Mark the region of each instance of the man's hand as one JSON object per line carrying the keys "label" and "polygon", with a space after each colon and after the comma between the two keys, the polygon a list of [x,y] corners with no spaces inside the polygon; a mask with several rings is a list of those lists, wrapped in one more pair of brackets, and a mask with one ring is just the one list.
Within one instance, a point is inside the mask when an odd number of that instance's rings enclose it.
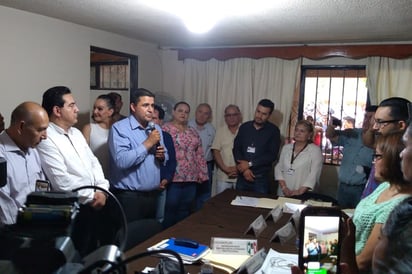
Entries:
{"label": "man's hand", "polygon": [[251,170],[250,169],[246,169],[243,173],[243,175],[246,180],[246,181],[250,182],[254,182],[255,176]]}
{"label": "man's hand", "polygon": [[154,146],[157,145],[160,141],[160,132],[156,129],[154,129],[148,136],[148,137],[143,143],[148,151],[149,150]]}
{"label": "man's hand", "polygon": [[249,162],[245,160],[238,160],[237,169],[240,173],[242,173],[246,170],[249,169]]}
{"label": "man's hand", "polygon": [[166,179],[162,179],[159,186],[159,189],[163,190],[166,189],[168,182]]}
{"label": "man's hand", "polygon": [[105,206],[106,200],[106,196],[103,192],[97,191],[94,195],[94,199],[90,202],[90,206],[91,206],[96,209],[100,209]]}
{"label": "man's hand", "polygon": [[156,147],[155,158],[162,162],[164,161],[165,157],[165,150],[163,146],[158,146]]}
{"label": "man's hand", "polygon": [[237,170],[236,166],[230,166],[228,167],[223,171],[228,175],[229,178],[236,178],[237,176]]}

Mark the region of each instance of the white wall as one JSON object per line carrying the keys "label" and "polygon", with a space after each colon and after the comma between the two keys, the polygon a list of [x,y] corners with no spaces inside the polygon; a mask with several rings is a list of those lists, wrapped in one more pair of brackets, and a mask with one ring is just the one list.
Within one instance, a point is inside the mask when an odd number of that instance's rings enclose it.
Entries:
{"label": "white wall", "polygon": [[156,45],[139,41],[102,31],[35,14],[0,6],[0,76],[1,90],[0,111],[5,118],[7,127],[9,123],[11,111],[21,102],[29,100],[41,103],[41,97],[44,91],[50,87],[57,85],[66,85],[72,90],[81,112],[81,122],[89,119],[90,93],[89,89],[90,77],[90,45],[136,55],[139,56],[138,76],[138,85],[152,90],[160,90],[162,86],[161,65],[161,57]]}
{"label": "white wall", "polygon": [[[138,71],[138,87],[144,87],[155,92],[165,92],[172,95],[176,100],[188,100],[181,97],[182,91],[184,70],[182,61],[177,61],[177,50],[158,50],[157,45],[131,39],[114,34],[70,23],[52,18],[0,6],[0,77],[1,89],[0,112],[4,115],[8,127],[11,112],[19,103],[29,100],[41,103],[41,96],[46,89],[55,85],[66,85],[72,90],[81,112],[79,127],[88,121],[90,116],[89,110],[96,95],[90,95],[89,85],[90,81],[90,45],[139,56]],[[322,175],[321,184],[326,193],[333,194],[336,190],[336,185],[330,183],[336,181],[337,171],[335,167],[325,168]],[[331,58],[320,61],[304,60],[303,65],[336,64],[350,64],[363,65],[367,62],[363,59],[355,60],[340,58]],[[128,100],[124,99],[126,105]]]}

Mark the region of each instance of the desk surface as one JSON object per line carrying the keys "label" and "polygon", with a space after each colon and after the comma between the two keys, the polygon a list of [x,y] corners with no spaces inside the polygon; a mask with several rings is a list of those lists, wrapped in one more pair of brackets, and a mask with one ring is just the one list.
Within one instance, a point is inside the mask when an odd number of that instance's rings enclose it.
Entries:
{"label": "desk surface", "polygon": [[[250,224],[261,214],[265,217],[270,210],[269,209],[239,206],[234,206],[229,203],[238,195],[254,197],[265,197],[274,198],[267,195],[262,195],[257,193],[241,192],[233,190],[226,190],[207,201],[202,209],[175,225],[161,232],[126,252],[125,257],[129,257],[146,251],[149,247],[164,239],[172,237],[178,237],[189,238],[197,241],[202,244],[210,245],[211,237],[246,238],[255,238],[255,235],[244,235]],[[290,243],[282,245],[277,242],[269,242],[276,230],[283,226],[290,219],[290,214],[284,214],[278,222],[268,221],[267,227],[258,238],[258,249],[265,248],[267,252],[271,248],[279,252],[292,253],[298,253],[294,243]],[[145,257],[132,262],[128,266],[128,273],[132,274],[136,271],[140,271],[146,266],[155,266],[159,260],[155,258]],[[200,269],[200,265],[186,265],[185,267],[188,272],[197,274]],[[217,269],[213,273],[226,273]]]}

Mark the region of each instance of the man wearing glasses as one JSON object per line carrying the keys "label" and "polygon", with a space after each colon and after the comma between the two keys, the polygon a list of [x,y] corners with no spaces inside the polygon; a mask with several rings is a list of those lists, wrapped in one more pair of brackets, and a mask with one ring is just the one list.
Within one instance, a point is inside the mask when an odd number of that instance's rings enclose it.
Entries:
{"label": "man wearing glasses", "polygon": [[[369,129],[363,133],[363,141],[365,145],[374,148],[376,138],[381,135],[384,136],[393,132],[404,132],[408,126],[412,117],[411,116],[411,102],[405,98],[397,97],[391,97],[381,101],[377,109],[373,121],[371,121]],[[368,181],[362,194],[362,199],[372,193],[379,183],[375,181],[374,174],[374,166],[373,164]]]}
{"label": "man wearing glasses", "polygon": [[[42,167],[51,185],[52,191],[63,191],[70,192],[80,187],[87,186],[96,186],[108,191],[109,185],[108,180],[104,178],[103,170],[98,160],[90,149],[81,131],[74,127],[78,120],[79,109],[69,88],[64,86],[55,86],[44,92],[42,100],[42,105],[49,117],[50,122],[47,131],[48,138],[40,143],[37,148],[39,152]],[[103,240],[103,229],[109,229],[107,225],[103,225],[103,221],[105,217],[103,209],[106,204],[106,194],[99,190],[90,188],[77,191],[81,205],[79,213],[75,219],[72,233],[72,237],[77,250],[82,257],[92,251],[96,247],[95,242]]]}
{"label": "man wearing glasses", "polygon": [[238,131],[242,118],[240,110],[237,105],[230,104],[225,108],[224,115],[226,125],[222,126],[217,130],[216,135],[211,148],[217,167],[216,194],[222,192],[226,189],[235,189],[237,174],[236,164],[232,153],[233,143]]}

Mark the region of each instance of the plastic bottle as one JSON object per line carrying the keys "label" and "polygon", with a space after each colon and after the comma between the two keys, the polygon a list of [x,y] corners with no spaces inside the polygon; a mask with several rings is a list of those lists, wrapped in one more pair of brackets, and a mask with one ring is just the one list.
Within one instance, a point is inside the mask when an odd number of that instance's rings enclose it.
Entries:
{"label": "plastic bottle", "polygon": [[202,265],[201,267],[200,274],[213,274],[213,267],[208,260],[204,260]]}

